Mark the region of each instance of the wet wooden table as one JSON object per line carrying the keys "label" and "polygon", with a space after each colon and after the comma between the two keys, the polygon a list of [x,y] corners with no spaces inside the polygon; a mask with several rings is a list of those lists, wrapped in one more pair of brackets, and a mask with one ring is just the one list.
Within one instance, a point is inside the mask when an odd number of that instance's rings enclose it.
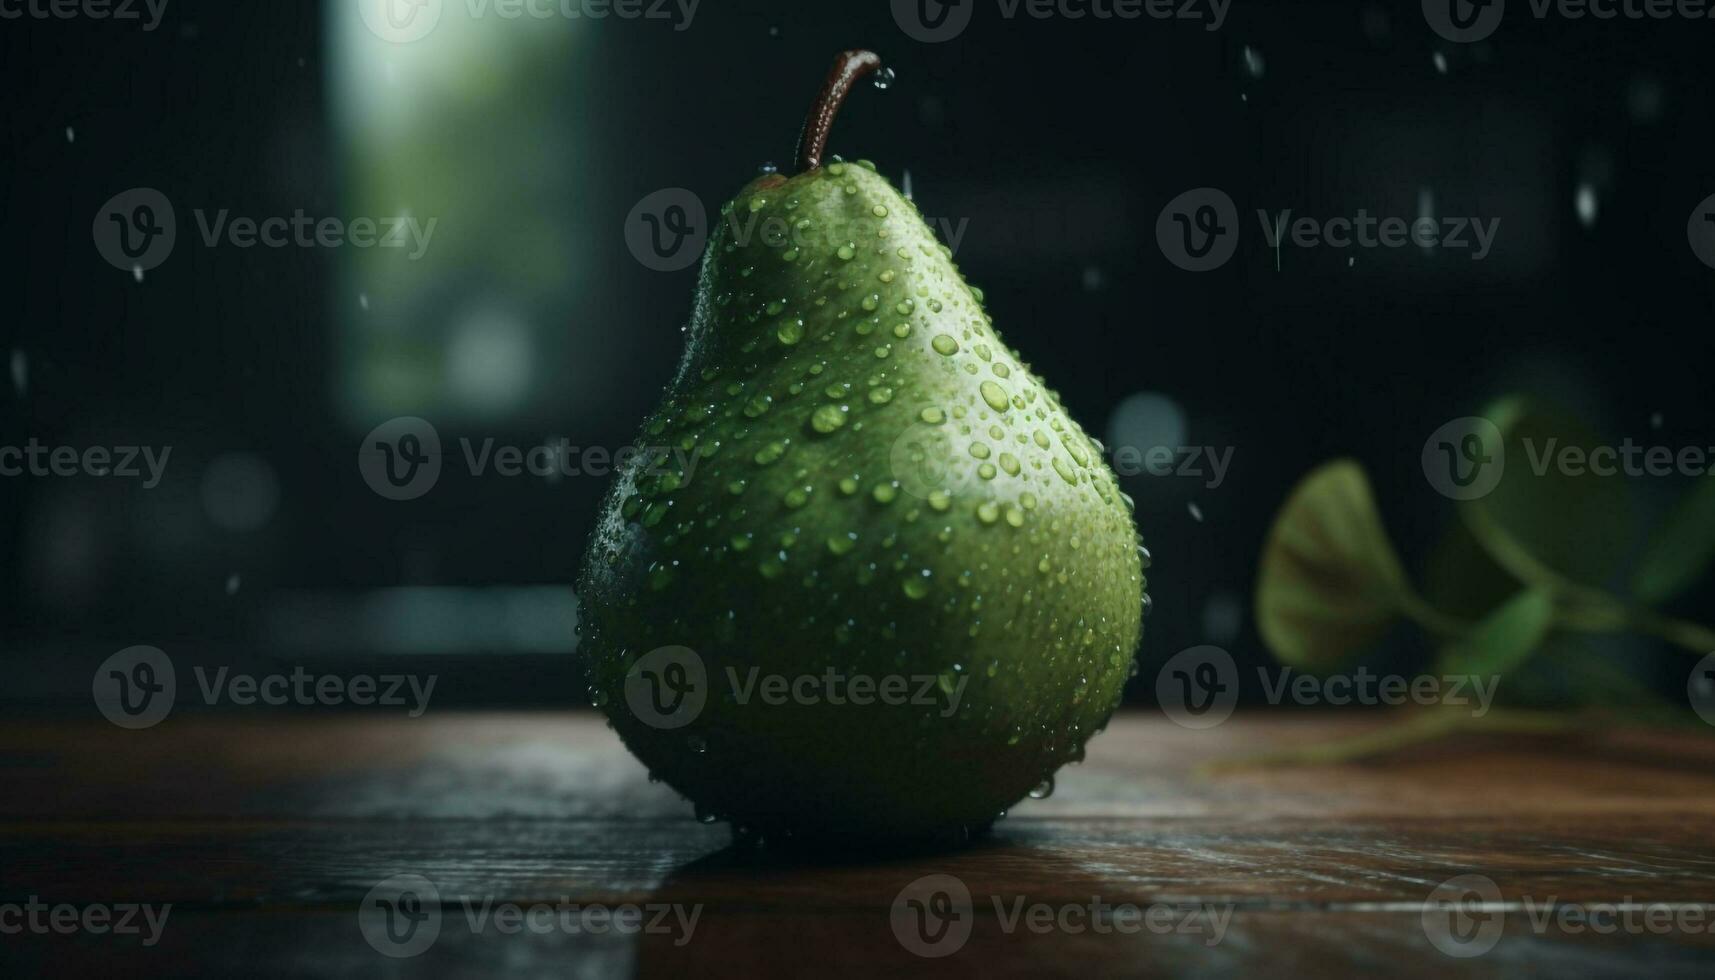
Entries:
{"label": "wet wooden table", "polygon": [[[986,844],[953,853],[823,860],[731,849],[725,828],[694,823],[688,806],[647,777],[598,719],[581,714],[443,714],[414,719],[372,716],[180,717],[136,733],[86,721],[0,721],[0,974],[146,976],[954,976],[1406,975],[1411,976],[1712,976],[1715,943],[1715,732],[1628,730],[1578,738],[1459,737],[1358,765],[1204,775],[1201,762],[1365,730],[1374,717],[1238,717],[1213,731],[1190,732],[1152,715],[1121,716],[1049,799],[1021,804]],[[101,907],[116,920],[134,903],[135,933],[52,928],[55,906]]]}

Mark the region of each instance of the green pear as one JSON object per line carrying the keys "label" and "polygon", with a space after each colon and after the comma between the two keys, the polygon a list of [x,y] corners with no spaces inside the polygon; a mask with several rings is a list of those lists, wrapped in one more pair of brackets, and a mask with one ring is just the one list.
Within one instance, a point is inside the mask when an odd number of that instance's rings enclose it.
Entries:
{"label": "green pear", "polygon": [[700,816],[773,838],[941,839],[980,831],[1021,798],[1046,792],[1058,767],[1077,759],[1117,706],[1141,636],[1148,556],[1104,453],[996,332],[982,300],[913,206],[867,163],[821,162],[828,127],[850,84],[880,62],[866,51],[843,54],[806,127],[796,176],[765,174],[724,206],[704,255],[684,356],[662,404],[643,424],[639,453],[620,470],[594,531],[580,577],[580,634],[594,701],[650,772],[693,801]]}

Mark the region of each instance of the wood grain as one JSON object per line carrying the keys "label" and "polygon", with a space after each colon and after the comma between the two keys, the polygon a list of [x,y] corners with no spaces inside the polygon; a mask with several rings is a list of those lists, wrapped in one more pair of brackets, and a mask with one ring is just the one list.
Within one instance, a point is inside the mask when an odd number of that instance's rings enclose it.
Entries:
{"label": "wood grain", "polygon": [[[108,936],[0,936],[0,956],[12,976],[70,969],[119,975],[493,975],[868,975],[1305,975],[1705,975],[1715,958],[1710,928],[1598,933],[1535,921],[1547,908],[1624,903],[1692,912],[1715,900],[1715,740],[1695,731],[1622,730],[1569,738],[1460,737],[1358,765],[1199,775],[1207,761],[1360,731],[1383,720],[1373,716],[1248,716],[1196,733],[1151,716],[1122,716],[1061,779],[1051,799],[1021,803],[990,839],[963,851],[907,855],[810,855],[729,848],[725,830],[696,824],[675,794],[651,782],[602,723],[591,716],[541,713],[392,718],[377,716],[181,716],[139,733],[78,719],[0,722],[0,903],[173,903],[170,921],[154,948]],[[698,910],[692,935],[505,934],[466,915],[486,903],[656,905]],[[439,896],[441,935],[421,957],[381,957],[362,937],[355,911],[376,883],[403,872],[429,878]],[[950,957],[922,959],[896,940],[890,912],[905,886],[926,874],[953,874],[972,894],[970,938]],[[1499,892],[1500,941],[1481,957],[1454,959],[1430,944],[1422,905],[1442,881],[1483,874]],[[1008,927],[1006,910],[1039,903],[1054,912],[1092,902],[1185,910],[1181,926],[1224,920],[1218,943],[1208,933]]]}

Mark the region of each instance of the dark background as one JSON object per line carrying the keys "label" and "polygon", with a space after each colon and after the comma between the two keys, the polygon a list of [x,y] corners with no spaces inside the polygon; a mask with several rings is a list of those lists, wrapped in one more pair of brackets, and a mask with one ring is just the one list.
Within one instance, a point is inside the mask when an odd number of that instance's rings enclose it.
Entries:
{"label": "dark background", "polygon": [[[1610,435],[1674,446],[1715,446],[1709,411],[1711,273],[1686,246],[1686,218],[1714,188],[1709,47],[1714,23],[1534,20],[1521,0],[1487,43],[1455,46],[1431,33],[1416,2],[1234,2],[1221,31],[1178,22],[1003,19],[988,1],[956,41],[924,46],[899,31],[885,2],[702,2],[688,31],[660,21],[515,22],[507,30],[564,32],[564,63],[520,78],[474,63],[458,77],[560,120],[564,129],[523,126],[481,148],[526,167],[532,182],[448,163],[442,181],[485,196],[484,252],[506,263],[511,214],[550,221],[564,238],[564,285],[534,309],[536,387],[514,410],[472,418],[425,398],[409,412],[353,410],[343,390],[341,333],[354,315],[346,249],[208,249],[195,240],[192,207],[252,216],[369,214],[350,189],[362,163],[334,120],[346,105],[327,4],[170,1],[159,30],[92,20],[0,20],[3,333],[26,382],[5,387],[0,444],[173,446],[162,486],[94,477],[0,479],[0,699],[14,707],[85,702],[92,668],[117,648],[148,643],[194,663],[433,666],[441,702],[581,705],[566,594],[605,481],[472,478],[453,468],[425,498],[393,503],[368,490],[355,463],[361,435],[393,414],[422,414],[443,432],[527,446],[552,434],[582,445],[626,446],[676,364],[695,271],[652,272],[629,253],[621,226],[645,194],[682,185],[714,209],[768,162],[787,163],[802,114],[836,50],[872,46],[898,74],[890,90],[858,89],[835,128],[831,150],[873,160],[896,182],[907,168],[924,212],[970,219],[958,261],[986,294],[996,323],[1097,436],[1127,396],[1157,392],[1183,408],[1188,443],[1234,448],[1232,469],[1218,489],[1181,477],[1128,479],[1151,552],[1154,605],[1133,697],[1149,701],[1150,666],[1194,643],[1220,642],[1244,663],[1266,660],[1249,611],[1258,551],[1274,512],[1299,476],[1333,455],[1363,460],[1407,564],[1418,565],[1452,514],[1418,467],[1427,434],[1503,391],[1528,388],[1572,403]],[[1287,248],[1278,258],[1257,233],[1256,209],[1415,216],[1425,187],[1440,213],[1501,219],[1494,252],[1481,263],[1450,252]],[[140,282],[103,261],[91,241],[91,218],[115,193],[157,187],[179,207],[179,248]],[[1237,256],[1213,273],[1182,273],[1161,256],[1153,226],[1167,200],[1200,185],[1228,191],[1244,226]],[[467,591],[409,593],[395,636],[349,626],[374,597],[399,586]],[[243,453],[250,478],[209,490],[210,468]],[[250,508],[241,528],[217,520],[210,493]],[[1646,514],[1684,487],[1639,487]],[[1599,204],[1590,223],[1573,206],[1583,184]],[[459,141],[460,113],[449,103],[442,139]],[[456,279],[428,307],[457,306]],[[399,97],[456,102],[444,88]]]}

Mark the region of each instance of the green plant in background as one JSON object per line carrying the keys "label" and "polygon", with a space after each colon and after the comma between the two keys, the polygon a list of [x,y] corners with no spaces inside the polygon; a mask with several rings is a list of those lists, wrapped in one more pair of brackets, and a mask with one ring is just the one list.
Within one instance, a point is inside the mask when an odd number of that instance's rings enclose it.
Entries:
{"label": "green plant in background", "polygon": [[[1347,665],[1403,620],[1425,632],[1437,650],[1430,674],[1500,677],[1499,698],[1507,707],[1480,717],[1450,709],[1423,713],[1395,727],[1343,742],[1268,756],[1268,761],[1333,761],[1407,744],[1457,729],[1552,731],[1581,725],[1593,711],[1623,717],[1683,717],[1615,659],[1587,642],[1596,635],[1629,633],[1654,638],[1703,656],[1715,648],[1715,631],[1659,611],[1700,579],[1715,554],[1715,478],[1703,477],[1651,535],[1641,534],[1633,518],[1628,478],[1554,465],[1568,446],[1586,451],[1600,442],[1582,421],[1539,400],[1512,395],[1484,411],[1502,445],[1486,447],[1506,465],[1491,490],[1458,503],[1458,517],[1431,555],[1419,588],[1408,576],[1384,527],[1366,473],[1351,459],[1328,462],[1304,477],[1278,513],[1261,557],[1255,610],[1262,638],[1279,661],[1294,668],[1326,674]],[[1620,574],[1634,554],[1629,579]],[[1625,578],[1623,592],[1610,584]]]}

